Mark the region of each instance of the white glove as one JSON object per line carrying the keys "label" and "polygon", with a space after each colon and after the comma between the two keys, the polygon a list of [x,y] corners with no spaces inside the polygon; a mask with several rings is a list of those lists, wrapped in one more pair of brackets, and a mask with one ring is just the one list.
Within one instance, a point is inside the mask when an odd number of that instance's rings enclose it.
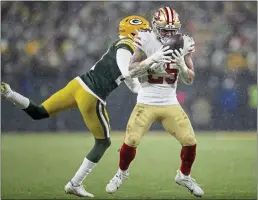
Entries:
{"label": "white glove", "polygon": [[175,62],[179,70],[183,71],[187,71],[188,68],[187,67],[185,63],[183,52],[183,50],[181,47],[178,52],[178,50],[174,50],[172,54],[172,61]]}
{"label": "white glove", "polygon": [[183,51],[180,47],[179,51],[177,50],[176,50],[172,53],[172,57],[174,58],[173,60],[176,64],[178,70],[179,70],[181,78],[182,78],[183,82],[187,84],[188,85],[192,83],[192,81],[190,77],[189,78],[189,73],[188,68],[185,63],[183,52]]}
{"label": "white glove", "polygon": [[164,63],[153,63],[149,69],[148,68],[148,73],[152,74],[156,74],[159,73],[164,72],[166,68],[166,64]]}
{"label": "white glove", "polygon": [[173,53],[173,50],[171,50],[170,51],[169,46],[165,47],[162,46],[158,51],[153,54],[143,61],[142,65],[149,66],[153,64],[154,63],[161,63],[159,62],[167,63],[171,63],[172,59],[171,56],[167,55]]}

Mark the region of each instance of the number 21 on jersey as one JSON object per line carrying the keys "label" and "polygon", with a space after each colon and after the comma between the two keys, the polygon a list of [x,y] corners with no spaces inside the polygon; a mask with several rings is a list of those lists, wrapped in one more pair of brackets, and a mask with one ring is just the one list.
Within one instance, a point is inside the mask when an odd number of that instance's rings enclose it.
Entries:
{"label": "number 21 on jersey", "polygon": [[165,79],[165,82],[168,84],[174,84],[176,81],[178,77],[178,70],[176,69],[171,69],[169,65],[171,64],[167,64],[167,66],[165,70],[168,74],[171,74],[171,77],[158,77],[154,78],[151,74],[149,75],[148,76],[148,82],[152,84],[163,84],[163,80]]}

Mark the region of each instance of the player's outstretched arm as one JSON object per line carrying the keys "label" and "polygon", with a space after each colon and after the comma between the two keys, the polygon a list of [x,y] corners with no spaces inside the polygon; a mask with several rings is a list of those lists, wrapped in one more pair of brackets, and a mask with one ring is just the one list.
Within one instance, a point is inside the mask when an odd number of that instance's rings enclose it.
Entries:
{"label": "player's outstretched arm", "polygon": [[127,86],[131,91],[132,92],[136,94],[139,92],[141,85],[140,87],[140,83],[138,79],[139,78],[126,78],[125,81],[124,81]]}
{"label": "player's outstretched arm", "polygon": [[141,49],[136,47],[133,56],[131,58],[129,66],[129,76],[134,78],[140,76],[146,72],[149,66],[141,62],[143,61],[147,58],[146,54]]}
{"label": "player's outstretched arm", "polygon": [[132,53],[128,50],[123,48],[119,48],[116,53],[116,56],[117,64],[121,72],[121,73],[125,79],[124,81],[128,88],[134,93],[138,93],[138,92],[140,88],[140,84],[137,78],[131,78],[129,74],[129,70],[128,70],[131,57],[132,57]]}

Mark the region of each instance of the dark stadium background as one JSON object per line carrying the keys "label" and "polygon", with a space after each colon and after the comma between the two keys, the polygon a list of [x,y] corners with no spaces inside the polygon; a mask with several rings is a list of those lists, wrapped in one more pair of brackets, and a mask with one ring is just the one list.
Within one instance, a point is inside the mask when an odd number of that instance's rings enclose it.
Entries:
{"label": "dark stadium background", "polygon": [[[30,1],[26,2],[2,2],[1,15],[2,19],[1,40],[1,79],[10,84],[13,89],[39,103],[64,86],[74,77],[89,70],[106,50],[111,41],[116,39],[118,35],[118,23],[124,16],[133,14],[142,15],[150,20],[151,15],[155,9],[164,5],[170,5],[180,14],[180,18],[183,25],[181,31],[190,35],[196,40],[196,51],[193,58],[196,72],[196,78],[193,85],[189,87],[180,83],[177,91],[179,99],[186,111],[189,115],[196,130],[255,130],[257,119],[257,90],[256,86],[257,80],[257,24],[256,2],[135,2],[35,2]],[[66,112],[55,118],[35,122],[8,102],[2,101],[2,131],[66,131],[73,130],[86,131],[85,127],[81,117],[77,110]],[[113,130],[124,130],[130,113],[135,103],[136,97],[122,84],[108,99],[108,109]],[[155,125],[153,129],[161,129],[160,125]]]}

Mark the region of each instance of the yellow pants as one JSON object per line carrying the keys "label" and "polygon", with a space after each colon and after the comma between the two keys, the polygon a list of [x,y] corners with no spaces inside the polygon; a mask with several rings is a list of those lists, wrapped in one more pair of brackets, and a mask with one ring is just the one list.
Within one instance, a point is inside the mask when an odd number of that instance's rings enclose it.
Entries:
{"label": "yellow pants", "polygon": [[82,115],[84,121],[86,125],[95,138],[100,139],[110,138],[110,127],[108,114],[106,110],[105,105],[97,98],[84,89],[80,82],[74,79],[68,83],[67,86],[60,90],[54,94],[44,102],[43,101],[42,105],[47,111],[50,117],[54,116],[60,112],[64,111],[70,108],[74,108],[78,107]]}
{"label": "yellow pants", "polygon": [[127,126],[126,130],[125,143],[130,146],[134,147],[138,146],[142,137],[146,134],[153,123],[156,122],[161,123],[164,129],[178,140],[182,146],[191,146],[197,143],[193,128],[189,119],[187,115],[179,104],[172,105],[166,106],[162,106],[148,105],[140,103],[137,103],[132,112],[129,120]]}

